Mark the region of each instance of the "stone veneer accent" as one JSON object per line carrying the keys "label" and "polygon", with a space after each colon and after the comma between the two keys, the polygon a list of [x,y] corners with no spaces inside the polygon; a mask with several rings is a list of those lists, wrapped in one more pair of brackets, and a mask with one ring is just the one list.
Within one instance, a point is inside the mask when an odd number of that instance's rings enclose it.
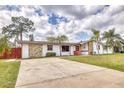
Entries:
{"label": "stone veneer accent", "polygon": [[29,54],[30,58],[38,57],[42,57],[42,45],[38,44],[29,44]]}
{"label": "stone veneer accent", "polygon": [[88,43],[88,54],[91,55],[93,54],[93,42],[91,41],[89,42]]}

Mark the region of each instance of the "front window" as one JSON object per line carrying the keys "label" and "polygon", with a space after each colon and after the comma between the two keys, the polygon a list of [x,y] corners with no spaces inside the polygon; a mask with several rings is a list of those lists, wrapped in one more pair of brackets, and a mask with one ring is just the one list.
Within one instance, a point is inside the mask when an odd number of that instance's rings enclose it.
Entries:
{"label": "front window", "polygon": [[51,45],[47,45],[47,50],[52,51],[53,50],[53,46]]}
{"label": "front window", "polygon": [[62,46],[62,52],[69,52],[69,46]]}

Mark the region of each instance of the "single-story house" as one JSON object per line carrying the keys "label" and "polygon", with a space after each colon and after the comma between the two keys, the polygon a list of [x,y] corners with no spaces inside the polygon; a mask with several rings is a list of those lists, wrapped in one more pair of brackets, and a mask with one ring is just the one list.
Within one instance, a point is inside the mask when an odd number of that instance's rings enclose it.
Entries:
{"label": "single-story house", "polygon": [[[98,54],[96,46],[96,43],[90,40],[89,41],[81,42],[83,41],[75,43],[67,42],[59,44],[60,43],[51,43],[47,41],[20,41],[19,43],[23,44],[22,45],[22,58],[29,58],[42,57],[47,56],[45,55],[49,52],[53,52],[56,53],[56,56],[71,55],[87,55]],[[99,45],[99,53],[102,54],[108,53],[112,53],[112,49],[106,50],[105,51],[102,45]]]}

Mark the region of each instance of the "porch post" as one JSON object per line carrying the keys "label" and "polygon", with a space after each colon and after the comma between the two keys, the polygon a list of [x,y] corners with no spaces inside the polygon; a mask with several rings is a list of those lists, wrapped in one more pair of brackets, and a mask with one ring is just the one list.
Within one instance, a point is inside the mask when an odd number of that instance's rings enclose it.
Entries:
{"label": "porch post", "polygon": [[71,45],[69,45],[69,50],[71,56]]}
{"label": "porch post", "polygon": [[61,57],[61,52],[62,46],[60,43],[59,47],[60,51],[60,55]]}

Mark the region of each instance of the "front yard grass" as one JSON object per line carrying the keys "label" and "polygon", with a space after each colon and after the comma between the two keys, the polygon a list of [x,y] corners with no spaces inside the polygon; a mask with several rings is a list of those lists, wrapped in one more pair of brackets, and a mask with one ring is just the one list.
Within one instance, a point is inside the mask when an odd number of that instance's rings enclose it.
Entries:
{"label": "front yard grass", "polygon": [[78,62],[90,64],[100,66],[113,69],[121,71],[124,71],[124,54],[107,54],[109,55],[105,54],[107,55],[99,55],[85,56],[72,56],[62,57],[65,59],[76,61]]}
{"label": "front yard grass", "polygon": [[20,63],[19,61],[7,62],[4,61],[6,60],[0,60],[0,88],[14,88],[15,86],[18,73],[19,69]]}

